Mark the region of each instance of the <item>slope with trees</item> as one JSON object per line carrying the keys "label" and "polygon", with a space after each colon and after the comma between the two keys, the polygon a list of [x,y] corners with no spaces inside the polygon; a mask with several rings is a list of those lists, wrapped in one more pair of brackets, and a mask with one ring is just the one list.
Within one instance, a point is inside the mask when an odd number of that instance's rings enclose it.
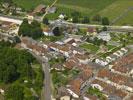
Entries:
{"label": "slope with trees", "polygon": [[[43,83],[43,73],[41,69],[41,67],[34,57],[31,54],[24,50],[19,50],[12,47],[15,45],[13,45],[8,42],[6,42],[2,41],[1,43],[0,41],[0,86],[2,87],[1,83],[2,84],[9,86],[6,88],[5,95],[6,100],[26,100],[26,98],[30,98],[34,97],[31,90],[29,89],[33,88],[37,93],[39,97],[40,95],[41,90]],[[38,66],[38,68],[36,69],[32,66]],[[33,100],[35,99],[30,99]]]}

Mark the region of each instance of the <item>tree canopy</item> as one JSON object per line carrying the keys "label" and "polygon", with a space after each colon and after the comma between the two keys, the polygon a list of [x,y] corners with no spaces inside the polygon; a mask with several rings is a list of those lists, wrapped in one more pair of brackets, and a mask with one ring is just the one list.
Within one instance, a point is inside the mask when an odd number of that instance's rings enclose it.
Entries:
{"label": "tree canopy", "polygon": [[60,36],[61,35],[60,28],[59,27],[55,27],[53,30],[53,34],[56,36]]}
{"label": "tree canopy", "polygon": [[86,24],[90,22],[90,21],[89,17],[84,17],[82,21],[83,24]]}
{"label": "tree canopy", "polygon": [[43,34],[40,23],[36,21],[31,22],[31,24],[29,24],[27,19],[24,19],[22,24],[20,26],[18,34],[21,36],[28,36],[33,38],[34,39],[40,38]]}
{"label": "tree canopy", "polygon": [[5,99],[8,100],[24,100],[24,89],[21,85],[15,84],[16,85],[12,85],[9,87],[8,88],[6,92]]}
{"label": "tree canopy", "polygon": [[49,21],[48,18],[44,17],[43,20],[43,24],[49,25]]}
{"label": "tree canopy", "polygon": [[[33,71],[31,67],[31,63],[35,61],[35,60],[32,56],[32,55],[28,53],[23,50],[18,50],[13,48],[7,47],[9,44],[9,43],[0,42],[0,82],[9,83],[10,83],[14,81],[20,77],[26,77],[30,79],[31,78],[32,78],[34,72]],[[5,46],[1,46],[3,45],[5,44]]]}
{"label": "tree canopy", "polygon": [[105,25],[109,25],[109,19],[107,17],[103,17],[102,20],[102,24]]}

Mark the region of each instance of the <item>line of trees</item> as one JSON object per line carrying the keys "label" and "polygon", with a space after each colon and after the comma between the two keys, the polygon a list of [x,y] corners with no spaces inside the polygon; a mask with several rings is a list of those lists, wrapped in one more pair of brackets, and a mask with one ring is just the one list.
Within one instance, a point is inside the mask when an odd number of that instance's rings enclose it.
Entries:
{"label": "line of trees", "polygon": [[[90,23],[90,18],[87,16],[83,16],[85,17],[81,16],[81,14],[80,13],[75,11],[76,12],[71,13],[71,16],[73,20],[73,23],[81,23],[85,24]],[[97,14],[93,16],[91,20],[91,21],[101,23],[103,25],[109,25],[110,23],[108,18],[106,17],[102,17],[98,14]]]}

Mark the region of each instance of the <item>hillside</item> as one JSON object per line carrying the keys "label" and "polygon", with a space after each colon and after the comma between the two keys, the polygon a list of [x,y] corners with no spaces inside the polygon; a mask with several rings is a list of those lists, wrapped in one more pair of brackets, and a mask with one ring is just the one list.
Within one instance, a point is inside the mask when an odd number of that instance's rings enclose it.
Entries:
{"label": "hillside", "polygon": [[[133,1],[131,0],[76,0],[76,3],[75,0],[58,0],[58,3],[57,1],[56,5],[58,8],[57,14],[49,15],[51,18],[56,17],[61,13],[65,13],[69,14],[74,11],[78,11],[81,12],[82,15],[86,15],[90,17],[91,17],[96,14],[100,14],[100,15],[108,17],[111,21],[115,21],[114,25],[115,24],[120,25],[133,25],[133,9],[126,12],[129,8],[133,7]],[[39,4],[43,3],[46,4],[50,4],[55,0],[14,0],[15,3],[23,7],[27,10],[33,9],[35,7]]]}

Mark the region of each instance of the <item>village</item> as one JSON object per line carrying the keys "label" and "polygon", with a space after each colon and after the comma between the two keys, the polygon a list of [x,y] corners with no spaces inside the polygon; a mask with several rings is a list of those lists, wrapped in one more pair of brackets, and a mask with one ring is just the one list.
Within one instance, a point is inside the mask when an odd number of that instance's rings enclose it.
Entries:
{"label": "village", "polygon": [[[120,29],[109,29],[109,25],[87,26],[78,26],[70,21],[66,20],[66,14],[61,13],[56,20],[46,20],[46,18],[44,22],[41,22],[44,13],[55,13],[57,9],[56,6],[48,7],[42,4],[40,4],[32,11],[28,13],[23,11],[22,9],[18,7],[16,13],[25,15],[22,20],[17,21],[18,19],[15,21],[11,20],[7,21],[0,19],[0,40],[10,41],[12,43],[16,42],[16,49],[24,49],[43,59],[45,59],[49,65],[50,78],[51,82],[50,84],[52,93],[50,94],[51,100],[58,100],[56,99],[63,100],[133,100],[133,35],[133,31],[124,28]],[[19,31],[22,23],[23,23],[23,19],[27,19],[31,24],[33,20],[37,20],[41,25],[42,35],[39,39],[34,39],[28,36],[19,35]],[[11,7],[11,11],[6,11],[1,8],[0,10],[4,13],[8,13],[12,15],[10,12],[15,8]],[[1,94],[4,94],[4,90],[0,89]],[[3,4],[3,7],[8,7],[8,4]],[[58,32],[61,34],[58,37]],[[71,18],[67,19],[72,20]],[[68,21],[68,23],[65,22]]]}

